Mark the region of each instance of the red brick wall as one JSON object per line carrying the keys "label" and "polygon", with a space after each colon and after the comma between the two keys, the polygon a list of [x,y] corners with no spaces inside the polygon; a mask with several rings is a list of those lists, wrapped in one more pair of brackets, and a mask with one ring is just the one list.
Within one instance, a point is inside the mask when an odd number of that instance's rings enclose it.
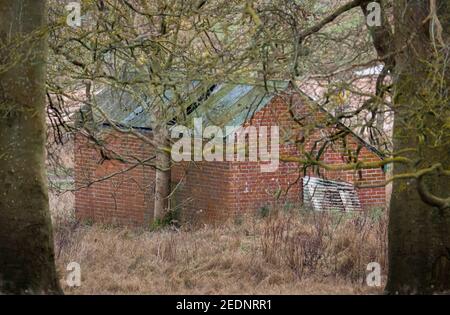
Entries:
{"label": "red brick wall", "polygon": [[[177,163],[172,170],[172,181],[177,190],[172,199],[172,205],[180,210],[182,220],[189,221],[214,222],[254,213],[265,206],[282,206],[286,203],[300,204],[302,200],[301,178],[298,163],[280,163],[278,170],[271,173],[261,173],[261,162],[213,162]],[[140,224],[149,224],[153,214],[154,171],[150,166],[138,166],[132,170],[103,181],[96,182],[86,188],[88,184],[129,167],[133,164],[110,160],[101,160],[100,149],[78,134],[75,143],[75,180],[78,190],[75,195],[76,213],[78,218],[98,221],[115,222],[135,225]],[[305,135],[304,150],[310,151],[314,143],[335,130],[331,127],[312,128],[312,132],[306,133],[290,118],[285,100],[281,97],[277,97],[247,123],[257,127],[279,125],[280,129],[280,155],[301,156],[293,142]],[[114,152],[133,162],[133,156],[142,159],[152,156],[152,148],[132,136],[118,133],[105,128],[103,137],[106,149]],[[385,179],[382,168],[356,171],[319,171],[308,168],[307,175],[367,185],[381,184]],[[338,143],[328,148],[322,156],[324,163],[341,164],[348,160],[348,151],[359,152],[358,161],[376,161],[380,158],[358,142],[353,136],[349,135],[345,137],[347,144],[347,151]],[[363,208],[384,207],[386,202],[384,187],[358,190]],[[305,106],[299,106],[300,102],[294,99],[295,110],[306,117],[305,123],[318,123],[325,116],[322,112],[313,112]]]}
{"label": "red brick wall", "polygon": [[[234,196],[232,205],[237,215],[254,214],[264,207],[283,207],[290,203],[298,206],[301,201],[300,188],[301,182],[297,163],[286,163],[280,162],[276,171],[272,172],[262,172],[260,167],[264,164],[269,164],[269,162],[232,162],[234,187],[233,188]],[[294,145],[290,144],[285,141],[288,133],[296,127],[291,118],[288,112],[286,104],[280,97],[276,97],[263,109],[255,114],[251,120],[244,125],[244,127],[251,126],[258,128],[266,125],[268,137],[270,140],[271,126],[279,126],[280,140],[280,144],[279,155],[297,155],[297,151]],[[270,141],[268,141],[269,145],[270,151]]]}
{"label": "red brick wall", "polygon": [[[286,163],[280,162],[279,169],[272,173],[262,173],[260,169],[261,162],[233,162],[234,201],[232,206],[237,214],[254,213],[264,206],[282,206],[288,203],[298,204],[302,202],[302,178],[303,172],[299,171],[299,164],[290,162]],[[298,125],[289,114],[286,98],[276,97],[263,110],[259,111],[247,125],[260,126],[269,126],[278,125],[280,129],[280,156],[301,156],[294,143],[298,136],[300,130]],[[324,171],[323,169],[318,172],[310,168],[305,173],[310,176],[315,176],[333,180],[343,181],[355,184],[375,186],[382,184],[385,180],[385,174],[381,168],[355,171]],[[385,207],[386,203],[385,186],[357,189],[363,209]],[[358,160],[367,162],[381,160],[378,156],[364,146],[352,135],[347,135],[345,139],[347,144],[345,149],[351,151],[353,155],[358,155]],[[348,162],[348,155],[341,145],[337,143],[327,148],[321,158],[326,164],[342,164]],[[295,98],[292,102],[294,111],[307,117],[305,124],[316,122],[325,116],[321,111],[313,112],[300,104]],[[314,142],[320,139],[325,131],[332,134],[337,130],[331,127],[320,129],[314,128],[305,141],[305,150],[309,152],[313,146]],[[281,196],[276,193],[282,191]]]}
{"label": "red brick wall", "polygon": [[75,183],[77,190],[75,194],[75,207],[77,219],[91,220],[112,223],[122,223],[130,225],[139,225],[149,223],[153,213],[154,169],[149,166],[139,165],[125,173],[116,175],[106,180],[99,180],[135,165],[136,158],[143,159],[151,157],[153,151],[149,146],[132,136],[115,132],[104,127],[102,138],[105,144],[104,149],[111,154],[117,154],[126,159],[130,163],[113,160],[103,160],[99,148],[78,133],[75,139]]}
{"label": "red brick wall", "polygon": [[174,206],[181,210],[181,220],[195,223],[200,222],[207,223],[220,221],[224,221],[234,215],[234,209],[230,206],[234,196],[233,191],[233,177],[231,163],[224,161],[211,162],[201,161],[203,162],[182,163],[176,164],[172,169],[172,186],[176,188]]}
{"label": "red brick wall", "polygon": [[[135,163],[125,163],[115,160],[102,160],[100,148],[89,141],[81,135],[77,135],[75,139],[75,182],[77,189],[75,193],[75,203],[76,215],[78,219],[132,225],[149,224],[153,215],[154,181],[155,170],[149,166],[139,166],[125,173],[116,175],[105,180],[99,180],[135,165]],[[222,221],[233,216],[234,209],[230,208],[231,201],[234,196],[231,189],[232,182],[231,163],[227,162],[197,162],[193,163],[176,163],[172,169],[172,186],[176,191],[171,201],[173,206],[180,210],[182,221],[201,222],[213,222]],[[121,134],[107,128],[102,136],[105,147],[110,154],[118,154],[133,162],[133,156],[142,159],[151,157],[153,151],[150,146],[130,135]]]}

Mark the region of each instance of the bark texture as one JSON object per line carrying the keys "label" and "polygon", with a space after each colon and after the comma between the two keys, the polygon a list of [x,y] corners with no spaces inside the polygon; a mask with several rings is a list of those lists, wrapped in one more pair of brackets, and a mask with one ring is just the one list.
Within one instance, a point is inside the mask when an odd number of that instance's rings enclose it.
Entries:
{"label": "bark texture", "polygon": [[155,137],[154,139],[158,145],[156,152],[155,190],[154,211],[154,222],[161,222],[165,217],[169,209],[169,198],[171,187],[171,159],[169,150],[170,146],[167,127],[163,125],[158,128],[156,128],[154,133]]}
{"label": "bark texture", "polygon": [[0,0],[0,161],[0,294],[54,294],[61,293],[55,269],[52,229],[49,211],[47,182],[45,168],[45,133],[46,127],[44,94],[45,84],[46,40],[45,32],[47,9],[45,0],[18,0],[14,1]]}
{"label": "bark texture", "polygon": [[[395,1],[395,43],[396,55],[394,76],[395,82],[395,91],[394,108],[395,112],[394,135],[394,152],[413,148],[418,150],[405,155],[414,160],[413,165],[394,165],[394,175],[413,173],[439,163],[446,169],[450,169],[450,145],[447,132],[438,144],[436,135],[444,128],[444,117],[449,114],[448,98],[441,98],[449,93],[449,71],[440,58],[447,49],[433,39],[431,19],[426,20],[430,15],[430,1],[423,0],[405,1]],[[389,218],[389,271],[386,291],[390,294],[421,294],[450,292],[450,208],[440,207],[428,201],[420,187],[421,181],[415,178],[394,181]],[[450,178],[434,173],[422,178],[423,183],[429,193],[439,198],[448,198],[450,194]],[[449,30],[450,11],[448,1],[438,1],[438,13],[440,21],[444,25],[444,30]],[[444,33],[447,46],[449,36]]]}

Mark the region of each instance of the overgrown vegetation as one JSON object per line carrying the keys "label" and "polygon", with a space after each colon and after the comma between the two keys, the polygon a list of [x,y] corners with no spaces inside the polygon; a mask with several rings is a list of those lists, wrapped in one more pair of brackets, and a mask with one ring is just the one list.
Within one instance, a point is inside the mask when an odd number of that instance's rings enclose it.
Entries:
{"label": "overgrown vegetation", "polygon": [[[367,264],[373,261],[381,263],[382,271],[386,271],[386,216],[375,219],[368,213],[352,214],[307,212],[289,211],[272,211],[266,218],[247,218],[240,225],[230,222],[219,227],[205,226],[196,229],[186,226],[179,229],[172,227],[152,232],[147,230],[97,225],[88,226],[69,220],[56,222],[56,231],[55,235],[57,263],[62,286],[67,294],[136,294],[140,293],[155,294],[320,294],[335,294],[380,293],[383,288],[369,288],[365,282]],[[65,282],[66,265],[74,260],[81,265],[82,285],[78,288],[68,288]]]}

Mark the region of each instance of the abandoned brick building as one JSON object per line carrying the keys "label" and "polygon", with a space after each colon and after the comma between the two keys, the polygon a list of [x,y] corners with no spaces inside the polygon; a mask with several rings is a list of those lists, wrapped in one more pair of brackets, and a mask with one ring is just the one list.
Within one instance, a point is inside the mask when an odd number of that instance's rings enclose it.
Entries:
{"label": "abandoned brick building", "polygon": [[[171,198],[171,207],[178,211],[182,220],[190,221],[213,222],[235,219],[271,207],[299,206],[303,203],[316,210],[358,211],[373,208],[385,208],[386,194],[383,184],[386,176],[383,168],[337,171],[322,169],[316,166],[308,168],[304,171],[298,162],[281,162],[275,172],[261,172],[261,166],[265,161],[246,161],[206,161],[174,163],[172,170],[172,186],[175,190]],[[342,164],[357,156],[357,161],[378,161],[383,158],[381,153],[339,122],[332,124],[326,123],[324,117],[331,115],[320,107],[291,91],[287,82],[273,82],[270,88],[264,85],[236,84],[220,84],[212,86],[207,98],[203,98],[189,114],[193,117],[202,117],[204,125],[227,126],[280,126],[280,156],[299,156],[298,141],[308,152],[317,152],[323,143],[329,140],[329,136],[339,130],[344,136],[339,140],[326,147],[320,158],[326,164]],[[75,138],[75,181],[77,189],[75,195],[76,216],[81,219],[136,225],[151,223],[153,212],[154,168],[144,163],[132,163],[128,161],[144,160],[152,155],[153,149],[150,145],[130,134],[118,132],[103,120],[93,114],[92,118],[98,128],[102,146],[79,133]],[[141,106],[125,95],[116,95],[114,91],[108,90],[97,95],[97,106],[117,123],[131,127],[147,136],[151,136],[150,119]],[[104,149],[122,156],[125,160],[104,158]],[[305,123],[315,128],[306,132],[302,129]],[[303,119],[293,118],[292,109]]]}

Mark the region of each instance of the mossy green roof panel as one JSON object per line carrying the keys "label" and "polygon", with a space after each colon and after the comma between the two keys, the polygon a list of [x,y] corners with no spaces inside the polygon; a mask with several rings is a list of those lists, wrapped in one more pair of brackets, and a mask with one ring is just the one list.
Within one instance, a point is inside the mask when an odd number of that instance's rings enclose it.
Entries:
{"label": "mossy green roof panel", "polygon": [[[182,106],[187,118],[181,119],[172,103],[174,91],[170,90],[166,91],[159,96],[150,96],[142,93],[113,88],[106,88],[95,96],[95,103],[111,120],[125,127],[140,128],[151,128],[154,122],[152,111],[158,106],[163,106],[167,112],[175,118],[177,123],[192,127],[194,118],[202,118],[204,126],[214,125],[222,128],[226,126],[241,126],[257,112],[267,105],[274,96],[288,87],[288,81],[269,81],[265,84],[234,84],[230,83],[214,84],[201,84],[196,80],[183,87],[186,97]],[[94,117],[98,123],[106,122],[99,110],[94,110]]]}
{"label": "mossy green roof panel", "polygon": [[[131,88],[120,88],[106,87],[98,93],[93,98],[94,107],[94,118],[97,123],[102,123],[107,122],[101,112],[101,111],[112,121],[125,127],[142,128],[151,128],[154,122],[152,112],[155,108],[163,106],[169,115],[175,115],[170,106],[175,94],[173,90],[167,90],[160,94],[150,95],[144,92],[137,87]],[[189,95],[202,92],[198,81],[193,81],[183,86],[183,90],[188,92]],[[95,108],[101,109],[96,111]]]}

